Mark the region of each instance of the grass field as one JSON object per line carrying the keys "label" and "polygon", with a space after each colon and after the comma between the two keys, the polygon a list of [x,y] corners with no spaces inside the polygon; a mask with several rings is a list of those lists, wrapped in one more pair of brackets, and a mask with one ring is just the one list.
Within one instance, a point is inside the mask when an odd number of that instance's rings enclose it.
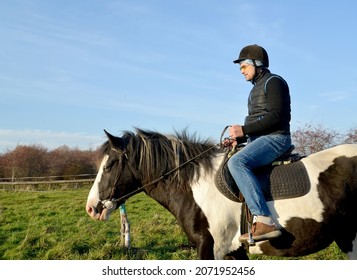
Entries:
{"label": "grass field", "polygon": [[[115,212],[107,222],[94,221],[85,213],[85,205],[88,193],[88,188],[73,190],[62,190],[35,192],[10,192],[4,191],[0,192],[0,260],[100,260],[119,259],[162,260],[197,259],[195,248],[190,247],[187,238],[183,233],[172,215],[150,198],[143,194],[137,195],[129,200],[126,205],[131,227],[131,250],[129,251],[123,248],[120,239],[120,222],[119,211]],[[318,253],[307,256],[300,259],[330,259],[334,260],[346,258],[333,243],[330,247]],[[273,258],[251,256],[252,259],[271,259]]]}

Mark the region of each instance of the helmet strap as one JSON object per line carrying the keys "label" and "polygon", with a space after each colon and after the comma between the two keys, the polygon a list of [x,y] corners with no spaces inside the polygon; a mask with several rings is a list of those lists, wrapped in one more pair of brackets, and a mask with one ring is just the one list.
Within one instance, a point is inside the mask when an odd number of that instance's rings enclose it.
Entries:
{"label": "helmet strap", "polygon": [[256,61],[255,59],[251,60],[253,61],[253,65],[255,69],[255,73],[251,81],[253,85],[254,83],[255,85],[255,80],[257,77],[259,70],[258,65],[257,67]]}
{"label": "helmet strap", "polygon": [[[251,81],[253,85],[254,84],[255,84],[257,78],[262,75],[262,74],[266,72],[266,70],[268,69],[263,66],[255,66],[255,73]],[[256,62],[253,59],[254,63]]]}

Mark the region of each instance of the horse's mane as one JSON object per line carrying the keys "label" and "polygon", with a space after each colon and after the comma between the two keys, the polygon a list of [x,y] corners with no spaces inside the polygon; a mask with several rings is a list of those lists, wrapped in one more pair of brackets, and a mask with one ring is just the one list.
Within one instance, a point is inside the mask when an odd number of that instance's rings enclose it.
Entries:
{"label": "horse's mane", "polygon": [[[212,139],[201,140],[194,134],[190,136],[186,130],[179,132],[176,131],[172,134],[166,135],[153,131],[136,128],[134,133],[126,130],[121,138],[127,143],[126,151],[131,164],[137,167],[141,174],[143,183],[147,183],[158,178],[168,172],[179,166],[183,163],[202,153],[202,155],[196,158],[165,179],[170,181],[170,183],[178,186],[185,187],[189,186],[194,180],[198,180],[202,170],[209,172],[213,169],[212,158],[218,149]],[[101,148],[102,153],[108,153],[110,146],[107,141]]]}

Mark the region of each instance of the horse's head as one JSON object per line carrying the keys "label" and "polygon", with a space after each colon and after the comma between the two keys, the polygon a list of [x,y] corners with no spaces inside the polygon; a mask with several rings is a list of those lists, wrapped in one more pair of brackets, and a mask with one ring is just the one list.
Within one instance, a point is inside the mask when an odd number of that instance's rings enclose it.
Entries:
{"label": "horse's head", "polygon": [[97,175],[94,183],[91,189],[87,200],[86,209],[87,213],[95,220],[107,220],[112,212],[126,199],[120,199],[137,187],[141,186],[137,173],[129,162],[127,147],[130,140],[130,135],[125,135],[122,137],[116,137],[105,131],[108,138],[108,141],[103,144],[102,149],[103,158]]}
{"label": "horse's head", "polygon": [[[212,170],[212,156],[216,153],[215,145],[208,140],[203,142],[198,141],[194,138],[190,139],[186,133],[166,136],[156,132],[136,129],[136,133],[127,132],[121,137],[115,137],[105,132],[109,140],[103,144],[101,149],[103,157],[100,168],[95,181],[90,191],[87,202],[86,209],[87,213],[94,219],[107,220],[112,212],[129,197],[139,192],[144,191],[149,195],[153,195],[153,190],[159,186],[173,186],[180,187],[182,190],[189,189],[193,181],[198,180],[202,168],[206,170]],[[164,197],[168,195],[162,190]]]}

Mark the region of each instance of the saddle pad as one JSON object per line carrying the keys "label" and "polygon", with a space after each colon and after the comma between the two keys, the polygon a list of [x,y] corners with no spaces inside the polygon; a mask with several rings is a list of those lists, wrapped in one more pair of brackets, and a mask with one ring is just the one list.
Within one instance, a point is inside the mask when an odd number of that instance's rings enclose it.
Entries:
{"label": "saddle pad", "polygon": [[[300,160],[295,162],[277,166],[265,166],[254,171],[254,172],[261,184],[265,197],[267,201],[292,198],[302,196],[308,193],[310,189],[310,183],[306,169],[303,163]],[[229,171],[227,165],[227,158],[226,156],[216,174],[215,179],[216,186],[221,193],[231,200],[237,202],[244,202],[238,188]]]}

